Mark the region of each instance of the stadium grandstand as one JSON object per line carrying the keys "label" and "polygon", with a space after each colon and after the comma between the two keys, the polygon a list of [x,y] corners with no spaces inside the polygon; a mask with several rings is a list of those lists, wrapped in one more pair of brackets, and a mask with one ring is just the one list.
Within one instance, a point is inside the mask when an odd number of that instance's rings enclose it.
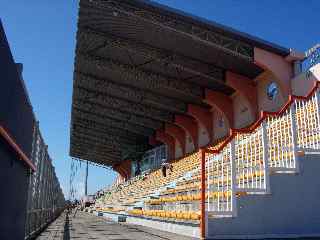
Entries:
{"label": "stadium grandstand", "polygon": [[119,174],[113,185],[101,191],[90,211],[111,219],[155,228],[197,238],[255,238],[280,237],[320,236],[320,215],[319,159],[320,141],[319,82],[320,78],[319,45],[304,53],[294,51],[235,30],[150,1],[136,0],[80,0],[74,76],[72,111],[70,155],[76,159],[86,160],[102,166],[110,167]]}

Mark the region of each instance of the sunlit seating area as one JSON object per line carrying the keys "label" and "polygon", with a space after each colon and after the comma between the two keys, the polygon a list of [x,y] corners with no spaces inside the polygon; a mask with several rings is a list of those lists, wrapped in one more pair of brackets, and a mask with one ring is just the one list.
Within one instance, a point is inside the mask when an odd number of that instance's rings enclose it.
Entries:
{"label": "sunlit seating area", "polygon": [[[306,148],[318,149],[320,136],[318,127],[319,115],[316,98],[312,96],[309,100],[297,99],[292,102],[290,106],[279,114],[267,114],[256,127],[235,133],[232,139],[224,139],[209,147],[205,159],[205,168],[206,181],[205,198],[208,211],[217,216],[233,216],[236,208],[235,203],[236,199],[247,194],[265,193],[269,191],[268,181],[269,175],[276,171],[298,171],[296,157],[299,149]],[[201,183],[200,152],[196,152],[186,157],[173,161],[166,177],[162,176],[162,170],[158,169],[144,173],[121,184],[112,186],[96,202],[95,210],[99,211],[124,214],[131,216],[156,219],[166,221],[199,223],[200,217]]]}

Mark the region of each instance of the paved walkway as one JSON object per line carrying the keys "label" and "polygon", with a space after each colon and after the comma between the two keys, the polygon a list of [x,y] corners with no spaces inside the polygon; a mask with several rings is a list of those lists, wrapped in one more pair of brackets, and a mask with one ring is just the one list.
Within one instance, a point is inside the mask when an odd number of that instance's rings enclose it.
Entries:
{"label": "paved walkway", "polygon": [[92,239],[101,240],[99,239],[108,240],[192,240],[193,238],[183,236],[161,231],[150,228],[129,224],[120,224],[109,221],[102,217],[97,217],[92,214],[78,211],[76,214],[72,213],[68,216],[64,213],[51,224],[36,240],[64,240],[75,239],[79,240]]}

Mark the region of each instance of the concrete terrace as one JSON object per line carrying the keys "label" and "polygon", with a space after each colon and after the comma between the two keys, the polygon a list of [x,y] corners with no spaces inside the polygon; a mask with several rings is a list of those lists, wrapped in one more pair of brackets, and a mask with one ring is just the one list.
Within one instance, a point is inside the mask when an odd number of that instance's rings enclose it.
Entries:
{"label": "concrete terrace", "polygon": [[64,239],[62,240],[76,239],[81,240],[90,239],[119,240],[137,240],[135,239],[144,240],[192,240],[193,238],[178,235],[171,233],[136,225],[121,224],[109,221],[102,217],[98,217],[88,213],[77,211],[68,215],[64,213],[51,224],[48,227],[36,240],[57,240]]}

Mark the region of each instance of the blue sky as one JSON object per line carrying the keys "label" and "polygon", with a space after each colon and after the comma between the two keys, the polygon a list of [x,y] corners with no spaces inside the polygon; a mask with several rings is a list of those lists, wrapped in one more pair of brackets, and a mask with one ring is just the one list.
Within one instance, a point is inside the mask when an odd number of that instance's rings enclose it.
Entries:
{"label": "blue sky", "polygon": [[[65,192],[69,190],[70,159],[68,155],[69,149],[69,133],[72,87],[76,26],[77,22],[78,0],[34,0],[30,1],[22,0],[0,0],[0,13],[15,60],[24,64],[24,77],[35,112],[40,124],[41,130],[46,142],[49,146],[49,151],[54,163],[59,180]],[[260,1],[250,0],[158,0],[158,2],[217,22],[286,47],[304,51],[320,41],[319,19],[320,1],[316,0],[264,0]],[[94,192],[112,182],[115,176],[113,172],[90,166],[89,173],[89,192]],[[77,179],[79,188],[83,188],[81,182],[84,172],[80,172]]]}

